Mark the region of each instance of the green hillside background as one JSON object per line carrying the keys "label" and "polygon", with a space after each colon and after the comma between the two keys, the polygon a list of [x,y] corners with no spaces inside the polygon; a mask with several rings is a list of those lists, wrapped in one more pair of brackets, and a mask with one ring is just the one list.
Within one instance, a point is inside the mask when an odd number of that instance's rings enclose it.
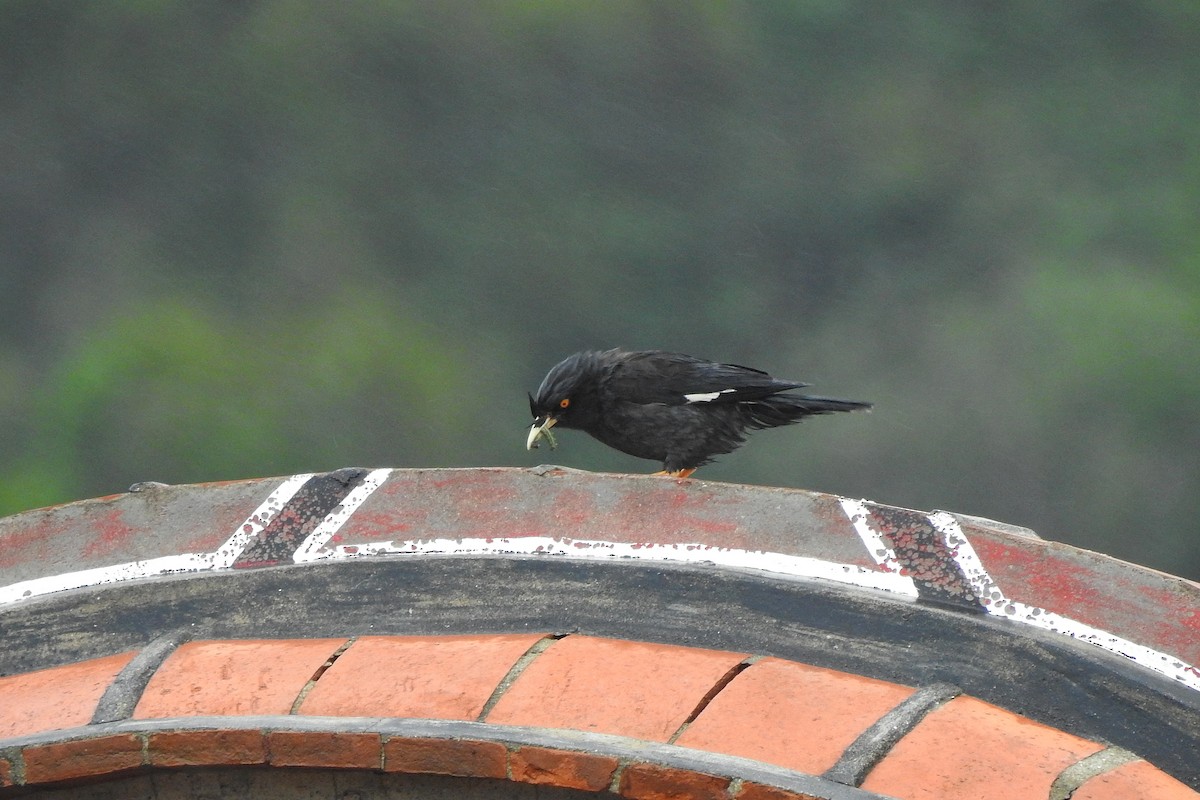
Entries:
{"label": "green hillside background", "polygon": [[548,460],[583,469],[643,472],[658,468],[564,431],[556,453],[524,451],[528,392],[560,357],[586,347],[666,348],[816,383],[815,392],[876,402],[874,413],[820,418],[791,429],[765,432],[696,477],[814,489],[911,507],[981,514],[1180,575],[1200,578],[1200,195],[1200,5],[1174,2],[599,2],[37,2],[0,2],[0,514],[123,490],[134,481],[196,482],[360,466],[529,466]]}

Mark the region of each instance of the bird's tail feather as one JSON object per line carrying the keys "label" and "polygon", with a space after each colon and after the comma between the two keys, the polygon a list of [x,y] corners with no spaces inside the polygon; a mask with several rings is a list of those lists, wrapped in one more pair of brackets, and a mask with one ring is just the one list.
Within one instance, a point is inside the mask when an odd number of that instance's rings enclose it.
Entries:
{"label": "bird's tail feather", "polygon": [[871,403],[813,396],[778,394],[746,405],[750,418],[750,426],[754,428],[767,428],[796,423],[809,416],[831,413],[870,409]]}

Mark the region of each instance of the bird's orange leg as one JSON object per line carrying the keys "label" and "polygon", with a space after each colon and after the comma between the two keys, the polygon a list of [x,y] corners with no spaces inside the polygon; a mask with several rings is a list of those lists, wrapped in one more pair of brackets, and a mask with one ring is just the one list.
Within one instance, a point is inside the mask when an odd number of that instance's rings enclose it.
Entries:
{"label": "bird's orange leg", "polygon": [[667,471],[663,470],[650,474],[656,476],[668,476],[678,478],[689,478],[696,470],[696,468],[688,468],[675,471]]}

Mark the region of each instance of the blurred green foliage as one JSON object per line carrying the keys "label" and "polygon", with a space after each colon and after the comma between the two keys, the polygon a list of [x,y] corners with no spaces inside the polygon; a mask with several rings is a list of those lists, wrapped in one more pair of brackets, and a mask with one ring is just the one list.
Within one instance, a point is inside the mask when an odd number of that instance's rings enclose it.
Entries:
{"label": "blurred green foliage", "polygon": [[[196,4],[157,0],[103,4],[15,0],[0,5],[0,514],[120,490],[136,481],[194,482],[362,465],[532,465],[548,454],[524,452],[525,393],[557,359],[581,347],[659,347],[760,366],[835,395],[876,401],[877,411],[757,435],[751,445],[701,473],[715,479],[802,486],[920,508],[947,508],[1031,526],[1040,534],[1198,578],[1200,550],[1192,510],[1200,485],[1200,9],[1174,2],[867,3],[844,0],[738,3],[375,2],[338,4],[296,0]],[[554,459],[582,468],[648,472],[652,466],[566,433]]]}

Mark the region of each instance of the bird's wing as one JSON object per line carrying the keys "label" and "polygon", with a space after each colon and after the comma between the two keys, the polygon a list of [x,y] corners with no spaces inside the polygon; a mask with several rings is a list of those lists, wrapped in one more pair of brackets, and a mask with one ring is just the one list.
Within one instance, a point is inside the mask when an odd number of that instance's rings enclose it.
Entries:
{"label": "bird's wing", "polygon": [[732,403],[759,399],[808,384],[779,380],[762,371],[738,365],[713,363],[682,354],[653,352],[629,353],[613,366],[606,380],[606,388],[613,395],[633,403],[679,405],[694,403]]}

